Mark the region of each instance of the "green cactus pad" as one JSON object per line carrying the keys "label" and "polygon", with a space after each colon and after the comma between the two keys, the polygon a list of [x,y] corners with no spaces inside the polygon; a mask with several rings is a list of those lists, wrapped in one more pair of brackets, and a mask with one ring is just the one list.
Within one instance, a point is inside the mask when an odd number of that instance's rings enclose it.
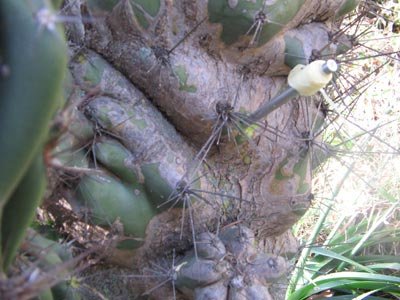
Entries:
{"label": "green cactus pad", "polygon": [[31,229],[28,229],[27,240],[28,242],[36,246],[29,250],[35,255],[40,255],[40,252],[45,248],[51,255],[43,261],[45,264],[54,265],[64,261],[64,262],[72,259],[73,257],[71,250],[66,244],[61,244],[53,240],[47,238],[38,233]]}
{"label": "green cactus pad", "polygon": [[41,203],[45,188],[45,173],[42,159],[40,155],[33,163],[28,170],[4,208],[3,214],[1,220],[2,252],[3,269],[6,270],[10,265],[16,254],[17,250],[25,235],[26,230],[34,218],[37,206]]}
{"label": "green cactus pad", "polygon": [[237,1],[237,5],[232,5],[229,1],[223,0],[208,1],[209,22],[221,24],[222,28],[221,39],[225,44],[230,45],[238,41],[240,37],[249,34],[255,34],[257,25],[255,22],[256,16],[261,12],[265,14],[265,21],[259,24],[259,30],[257,33],[257,44],[262,45],[266,43],[281,30],[283,26],[290,22],[304,4],[304,0],[295,0],[291,1],[285,0],[277,1],[271,5],[265,5],[263,0],[250,1],[242,0]]}
{"label": "green cactus pad", "polygon": [[51,9],[46,1],[36,1],[28,6],[24,1],[2,0],[0,6],[0,18],[2,22],[0,29],[0,35],[2,39],[1,51],[3,60],[10,70],[8,77],[2,78],[0,82],[0,166],[0,210],[25,173],[46,138],[50,121],[57,106],[57,97],[62,94],[62,84],[65,73],[67,56],[66,51],[66,44],[62,35],[57,28],[40,24],[37,18],[38,9]]}
{"label": "green cactus pad", "polygon": [[[132,18],[135,18],[137,22],[142,28],[147,29],[150,25],[152,21],[158,14],[160,10],[161,6],[161,0],[129,0],[124,2],[123,2],[121,7],[124,11],[126,13],[130,14]],[[88,0],[87,2],[89,7],[91,11],[104,11],[111,12],[122,1],[114,0]]]}
{"label": "green cactus pad", "polygon": [[[173,191],[175,187],[171,186],[166,179],[161,176],[159,169],[159,165],[155,163],[151,163],[149,164],[145,164],[141,166],[142,173],[144,177],[144,184],[148,195],[152,202],[155,207],[157,207],[167,201]],[[164,210],[169,208],[166,204],[160,209]]]}
{"label": "green cactus pad", "polygon": [[224,0],[217,0],[213,1],[208,1],[208,5],[209,21],[213,23],[217,23],[221,24],[223,28],[221,36],[222,41],[228,45],[232,44],[238,40],[240,36],[245,35],[252,25],[253,24],[254,16],[257,12],[262,9],[262,0],[257,0],[256,3],[245,1],[238,1],[237,5],[233,7],[230,6],[228,1]]}
{"label": "green cactus pad", "polygon": [[150,219],[156,214],[147,200],[146,196],[142,191],[133,188],[129,185],[122,182],[112,176],[104,174],[97,174],[95,175],[87,175],[83,177],[78,187],[78,199],[83,205],[87,205],[91,213],[91,220],[96,224],[103,226],[111,226],[115,221],[119,220],[124,227],[124,234],[131,235],[141,238],[145,237],[145,231]]}
{"label": "green cactus pad", "polygon": [[[29,249],[30,254],[40,260],[39,266],[44,270],[55,268],[64,262],[67,262],[73,259],[72,252],[68,246],[46,238],[37,233],[32,230],[29,230],[27,241],[34,246]],[[54,299],[77,300],[84,300],[78,289],[74,288],[70,283],[73,279],[60,282],[44,293],[39,298],[43,296],[48,297],[43,299]],[[69,278],[69,271],[73,271],[70,269],[58,275]],[[51,292],[51,298],[50,295],[50,290]]]}
{"label": "green cactus pad", "polygon": [[309,63],[304,52],[302,41],[294,37],[286,36],[285,35],[284,41],[285,39],[285,64],[291,68],[294,68],[296,65],[301,64],[305,65]]}
{"label": "green cactus pad", "polygon": [[122,180],[128,183],[133,184],[135,188],[142,190],[143,188],[139,186],[140,176],[141,175],[137,173],[141,170],[136,170],[134,165],[132,163],[132,156],[130,152],[123,145],[117,141],[111,139],[105,138],[101,138],[95,145],[94,150],[97,158],[108,170],[112,172]]}
{"label": "green cactus pad", "polygon": [[[107,65],[107,64],[104,60],[99,57],[93,57],[92,56],[91,61],[87,61],[85,64],[85,73],[83,76],[83,80],[88,84],[92,84],[90,85],[96,86],[101,83],[101,80],[103,76],[104,70],[106,69]],[[82,55],[79,59],[83,61],[85,61],[85,59]]]}
{"label": "green cactus pad", "polygon": [[337,14],[339,15],[337,16],[342,16],[350,12],[356,8],[360,2],[360,0],[346,0],[342,5],[339,10]]}
{"label": "green cactus pad", "polygon": [[267,20],[266,25],[263,26],[258,42],[259,45],[263,45],[272,39],[277,33],[281,31],[282,27],[289,23],[296,15],[306,0],[281,0],[274,3],[274,4],[265,8],[264,11],[267,15]]}

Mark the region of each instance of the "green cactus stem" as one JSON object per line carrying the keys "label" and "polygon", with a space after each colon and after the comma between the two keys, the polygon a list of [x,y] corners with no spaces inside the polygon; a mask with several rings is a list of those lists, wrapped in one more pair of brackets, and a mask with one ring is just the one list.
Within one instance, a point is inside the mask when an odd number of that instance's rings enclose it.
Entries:
{"label": "green cactus stem", "polygon": [[[68,246],[46,238],[32,230],[29,230],[27,240],[28,247],[27,252],[38,260],[39,260],[39,267],[44,271],[49,271],[60,265],[73,259],[72,251]],[[55,300],[59,299],[72,300],[82,300],[84,299],[77,288],[72,285],[74,278],[70,276],[73,271],[71,268],[68,268],[59,274],[60,282],[51,288],[44,291],[37,297],[40,299],[49,300],[53,299]]]}
{"label": "green cactus stem", "polygon": [[284,41],[285,39],[285,64],[291,68],[295,68],[294,67],[299,64],[303,64],[304,65],[308,63],[308,60],[304,51],[303,45],[301,40],[300,40],[295,37],[285,36]]}
{"label": "green cactus stem", "polygon": [[134,17],[139,25],[146,30],[149,27],[152,21],[158,14],[160,10],[161,6],[161,0],[130,0],[123,3],[117,0],[88,0],[87,2],[91,10],[98,11],[106,11],[111,12],[117,5],[122,4],[125,14],[128,10],[129,12],[126,14],[130,15],[134,12]]}
{"label": "green cactus stem", "polygon": [[[0,18],[2,23],[0,27],[1,45],[1,51],[4,62],[10,69],[10,74],[0,79],[0,97],[2,99],[0,107],[0,210],[2,209],[28,168],[45,139],[49,123],[57,104],[57,99],[62,93],[62,80],[65,73],[66,61],[66,44],[60,30],[42,25],[36,17],[38,11],[32,11],[30,6],[23,1],[3,0],[0,5]],[[47,1],[32,1],[35,6],[42,9],[51,9]]]}
{"label": "green cactus stem", "polygon": [[[142,191],[120,181],[114,177],[104,173],[93,175],[89,174],[84,176],[78,186],[78,199],[90,212],[90,218],[93,223],[103,226],[110,227],[116,222],[120,222],[123,226],[124,233],[133,237],[141,241],[145,236],[146,227],[151,219],[155,214],[155,212],[147,198],[146,194]],[[138,242],[138,246],[142,243]]]}
{"label": "green cactus stem", "polygon": [[144,180],[140,178],[140,170],[133,163],[133,157],[129,150],[126,149],[122,144],[115,140],[108,138],[102,138],[95,143],[94,149],[97,160],[103,164],[106,168],[122,180],[123,181],[135,185],[135,188],[143,189],[139,186],[139,182]]}
{"label": "green cactus stem", "polygon": [[273,38],[276,34],[282,30],[284,26],[292,20],[304,3],[304,0],[286,1],[276,1],[271,5],[266,5],[264,0],[250,1],[241,0],[235,1],[216,0],[208,2],[209,21],[213,23],[221,24],[222,28],[221,39],[225,44],[230,45],[236,42],[244,35],[257,35],[256,42],[258,46],[263,45]]}
{"label": "green cactus stem", "polygon": [[3,212],[1,221],[2,251],[2,256],[3,270],[7,270],[12,262],[21,243],[25,235],[26,230],[30,225],[35,215],[36,207],[41,203],[45,189],[45,182],[46,180],[44,167],[42,158],[40,156],[35,159],[5,206]]}
{"label": "green cactus stem", "polygon": [[356,8],[360,2],[360,0],[346,0],[342,5],[339,10],[337,14],[338,16],[342,16],[350,12]]}

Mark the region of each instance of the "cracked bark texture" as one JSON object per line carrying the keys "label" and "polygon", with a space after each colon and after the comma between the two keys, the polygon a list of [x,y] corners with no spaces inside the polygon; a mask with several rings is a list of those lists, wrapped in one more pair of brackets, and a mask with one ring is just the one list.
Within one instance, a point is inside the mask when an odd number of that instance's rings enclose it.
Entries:
{"label": "cracked bark texture", "polygon": [[[219,194],[202,193],[204,200],[191,201],[195,234],[214,232],[233,223],[245,226],[254,235],[256,249],[273,249],[279,235],[284,234],[308,209],[311,199],[311,154],[305,134],[315,129],[315,123],[321,124],[324,116],[318,109],[318,99],[298,97],[272,113],[258,126],[242,126],[248,137],[243,137],[243,132],[226,130],[207,156],[207,165],[200,164],[196,155],[209,138],[217,118],[217,104],[230,104],[234,112],[249,114],[283,90],[286,85],[286,76],[295,62],[306,63],[314,59],[319,50],[336,52],[335,43],[326,49],[336,25],[336,13],[347,1],[319,1],[313,0],[291,1],[250,1],[141,1],[137,0],[103,1],[91,0],[86,3],[74,1],[67,8],[73,14],[94,17],[89,23],[68,25],[67,30],[71,44],[70,72],[79,94],[87,95],[84,101],[71,101],[72,121],[78,124],[84,115],[90,123],[69,132],[69,144],[80,145],[82,127],[87,125],[95,129],[84,137],[92,140],[92,148],[110,145],[122,150],[123,171],[100,152],[92,161],[85,161],[84,167],[96,167],[96,174],[86,174],[78,185],[78,194],[68,193],[68,200],[77,212],[91,210],[93,223],[107,228],[122,222],[120,234],[133,240],[134,248],[117,249],[110,255],[112,262],[139,269],[175,250],[183,257],[193,246],[191,219],[187,209],[182,211],[183,202],[164,204],[183,179],[201,177],[195,183],[195,188]],[[108,218],[109,208],[106,198],[99,204],[87,204],[88,190],[98,184],[106,187],[115,177],[122,182],[119,189],[136,195],[137,199],[143,196],[150,206],[143,215],[145,232],[139,233],[128,226],[129,215],[114,215]],[[220,17],[220,11],[233,10],[242,5],[251,5],[244,10],[252,18],[244,20],[245,28],[229,28],[230,20]],[[251,289],[254,282],[232,277],[230,283],[251,296],[259,289],[265,289],[269,281],[258,283]],[[256,15],[263,12],[266,19],[260,32],[249,32]],[[188,298],[207,299],[208,292],[186,293]],[[245,295],[232,288],[229,299],[242,299]],[[283,252],[293,252],[293,246],[285,245]],[[207,283],[217,296],[219,288]],[[181,230],[182,213],[186,219]],[[94,220],[100,216],[106,221]],[[284,273],[283,266],[277,273]]]}

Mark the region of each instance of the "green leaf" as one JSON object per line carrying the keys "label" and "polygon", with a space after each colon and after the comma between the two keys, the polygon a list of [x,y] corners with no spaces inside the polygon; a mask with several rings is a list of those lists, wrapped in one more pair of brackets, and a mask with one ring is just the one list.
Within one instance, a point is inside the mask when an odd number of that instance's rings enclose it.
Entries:
{"label": "green leaf", "polygon": [[348,258],[344,256],[324,248],[320,247],[317,247],[312,249],[312,252],[316,254],[322,255],[326,257],[330,257],[330,258],[338,260],[344,262],[346,262],[356,267],[369,273],[375,273],[375,271],[354,261],[354,260]]}
{"label": "green leaf", "polygon": [[370,291],[362,294],[358,296],[355,298],[353,299],[356,300],[360,300],[364,299],[369,296],[377,292],[378,291],[382,290],[380,289],[377,289]]}
{"label": "green leaf", "polygon": [[399,283],[400,285],[400,278],[398,277],[386,275],[374,274],[359,272],[341,272],[320,276],[314,279],[312,283],[308,284],[292,293],[286,300],[300,300],[325,290],[338,288],[361,289],[377,289],[382,288],[383,291],[388,292],[400,292]]}
{"label": "green leaf", "polygon": [[[375,264],[367,266],[370,268],[370,269],[383,271],[384,270],[393,270],[400,271],[400,263],[383,263],[379,264]],[[399,261],[400,257],[397,257],[397,261],[398,259]],[[393,257],[395,258],[394,255]]]}

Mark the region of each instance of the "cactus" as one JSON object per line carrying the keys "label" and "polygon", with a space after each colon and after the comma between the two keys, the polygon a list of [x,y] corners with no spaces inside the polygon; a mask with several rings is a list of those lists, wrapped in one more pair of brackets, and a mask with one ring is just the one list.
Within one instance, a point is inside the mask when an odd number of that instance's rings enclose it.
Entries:
{"label": "cactus", "polygon": [[62,33],[56,28],[49,30],[40,21],[39,15],[36,15],[36,9],[49,12],[52,8],[47,1],[36,1],[31,3],[35,10],[22,2],[8,1],[3,1],[0,8],[2,21],[1,32],[2,41],[1,50],[2,59],[9,69],[9,74],[0,79],[0,93],[2,101],[0,107],[0,146],[1,150],[0,166],[0,220],[1,228],[0,233],[2,270],[7,269],[15,255],[26,229],[34,217],[36,208],[42,199],[44,191],[44,176],[40,161],[41,152],[47,135],[50,121],[54,114],[55,110],[60,103],[59,99],[62,93],[62,80],[65,72],[66,62],[66,46]]}
{"label": "cactus", "polygon": [[[175,250],[179,256],[165,276],[187,299],[228,298],[272,299],[267,285],[284,275],[288,266],[284,258],[264,252],[258,242],[282,234],[305,213],[310,205],[312,157],[304,132],[311,134],[322,124],[324,116],[314,104],[300,96],[262,117],[267,123],[252,119],[256,110],[286,89],[288,72],[310,68],[296,65],[314,65],[315,49],[323,49],[329,42],[330,27],[315,20],[333,20],[339,8],[341,12],[354,7],[354,1],[328,1],[321,6],[317,0],[278,1],[176,1],[109,1],[87,0],[81,10],[93,18],[88,26],[79,26],[84,34],[73,32],[77,27],[67,25],[70,41],[69,81],[77,90],[71,94],[60,122],[67,128],[55,140],[45,163],[75,177],[64,185],[46,201],[58,202],[60,195],[70,203],[72,214],[89,228],[100,227],[107,233],[103,237],[118,236],[116,249],[110,249],[110,260],[136,270],[144,269]],[[11,75],[0,82],[6,105],[0,109],[0,165],[5,166],[0,172],[0,207],[22,207],[20,193],[26,194],[25,187],[32,175],[28,169],[45,140],[46,128],[53,113],[65,67],[65,43],[51,18],[38,24],[24,5],[5,0],[6,20],[10,22],[9,13],[25,14],[17,28],[26,38],[27,47],[13,35],[6,38],[16,42],[4,54],[4,61],[10,65]],[[34,210],[43,194],[37,191],[37,197],[32,197],[25,224],[17,227],[3,214],[4,232],[14,232],[12,246],[6,246],[6,267],[10,264]],[[31,90],[17,89],[18,84],[34,74],[47,86],[35,82]],[[316,84],[311,92],[294,88],[303,96],[313,95],[332,78],[330,74],[323,84]],[[9,137],[8,132],[16,127],[33,130]],[[12,50],[41,52],[36,59]],[[57,298],[56,290],[42,292],[41,298]],[[44,2],[33,0],[37,12],[42,12]],[[334,45],[323,54],[336,54],[338,46]],[[23,108],[22,115],[11,102],[11,98],[18,99],[18,110]],[[16,56],[33,60],[20,62]],[[309,116],[319,120],[310,125]],[[66,8],[74,4],[66,0]]]}
{"label": "cactus", "polygon": [[[243,226],[234,226],[221,231],[220,238],[210,233],[204,233],[199,236],[199,243],[201,247],[198,259],[192,253],[188,253],[179,263],[177,267],[175,285],[191,298],[200,299],[207,297],[214,299],[222,296],[236,299],[239,297],[249,297],[252,299],[272,299],[265,284],[281,277],[287,269],[286,261],[281,257],[277,257],[258,252],[255,246],[255,239],[254,234],[250,229]],[[231,258],[227,253],[233,254]],[[211,290],[208,286],[212,286]]]}
{"label": "cactus", "polygon": [[36,207],[40,205],[44,193],[45,181],[45,176],[43,162],[40,156],[32,162],[32,165],[25,174],[24,177],[5,206],[1,220],[2,224],[1,228],[2,244],[2,261],[4,270],[8,268],[15,256],[19,246],[24,237],[26,229],[34,219]]}
{"label": "cactus", "polygon": [[113,223],[118,219],[124,225],[124,234],[131,235],[138,240],[142,240],[145,236],[145,230],[148,223],[154,215],[153,210],[149,204],[144,191],[138,186],[126,185],[111,176],[104,174],[94,175],[87,175],[82,178],[78,188],[79,198],[81,202],[85,207],[90,209],[91,220],[95,223],[101,225],[109,225]]}
{"label": "cactus", "polygon": [[352,11],[359,5],[360,1],[358,0],[348,0],[344,1],[338,12],[338,15],[341,16],[342,16]]}
{"label": "cactus", "polygon": [[[2,10],[3,30],[1,34],[6,44],[2,46],[2,54],[4,62],[9,66],[10,75],[2,79],[0,88],[2,101],[0,118],[1,134],[0,138],[2,151],[0,163],[2,167],[0,174],[0,207],[4,207],[7,200],[20,181],[46,137],[46,129],[57,105],[57,100],[60,95],[62,80],[64,73],[66,61],[66,47],[62,36],[57,30],[51,31],[44,29],[32,15],[33,13],[28,6],[21,2],[9,1],[2,1]],[[36,7],[43,7],[44,3],[37,0]],[[9,135],[10,131],[15,134]]]}
{"label": "cactus", "polygon": [[[26,241],[27,245],[26,245],[28,253],[39,262],[40,269],[44,272],[51,272],[52,269],[62,266],[63,263],[71,262],[73,258],[72,249],[65,245],[49,239],[32,230],[28,230]],[[57,299],[80,300],[84,299],[77,288],[73,286],[72,281],[75,279],[70,275],[73,271],[73,267],[65,267],[62,272],[58,272],[57,277],[59,278],[50,288],[43,291],[38,297],[40,299]]]}
{"label": "cactus", "polygon": [[[51,240],[39,234],[32,229],[28,229],[25,240],[21,245],[21,249],[24,254],[19,255],[18,263],[13,264],[13,271],[8,274],[15,275],[11,276],[6,280],[3,277],[1,281],[2,285],[0,292],[3,299],[61,299],[80,300],[85,299],[80,293],[76,279],[72,276],[76,262],[76,258],[73,258],[73,252],[71,247],[65,244],[61,244],[57,241]],[[15,276],[16,270],[22,271],[29,275],[27,279],[26,275],[20,276]],[[34,270],[30,270],[27,266],[31,260],[34,264]]]}
{"label": "cactus", "polygon": [[220,38],[225,43],[229,45],[237,41],[241,36],[253,34],[252,45],[255,41],[258,46],[265,44],[270,40],[290,22],[296,15],[305,1],[304,0],[290,1],[277,1],[273,4],[269,5],[265,1],[259,0],[254,2],[244,1],[212,1],[208,2],[208,10],[210,22],[219,24],[223,27]]}
{"label": "cactus", "polygon": [[[279,106],[277,112],[263,116],[279,134],[270,129],[260,134],[260,125],[250,117],[252,112],[284,89],[287,81],[274,75],[286,75],[298,64],[306,65],[316,58],[314,49],[323,49],[329,42],[329,27],[322,23],[302,23],[304,17],[310,15],[308,7],[317,1],[209,1],[206,6],[203,1],[183,2],[179,5],[161,1],[112,1],[106,2],[91,0],[86,4],[90,15],[103,14],[108,16],[106,25],[94,21],[86,33],[86,45],[102,56],[88,50],[78,52],[69,65],[75,82],[84,91],[95,88],[99,94],[90,96],[90,101],[77,105],[95,128],[93,140],[86,150],[91,152],[89,166],[93,171],[82,176],[77,186],[78,195],[69,199],[81,211],[87,210],[88,220],[111,231],[115,222],[123,226],[123,235],[137,242],[123,248],[126,265],[142,269],[150,259],[158,259],[166,249],[185,253],[167,277],[185,296],[201,299],[207,295],[227,295],[226,284],[232,285],[231,297],[239,299],[241,294],[270,298],[266,285],[273,280],[269,271],[243,261],[240,268],[256,275],[249,281],[231,273],[231,263],[221,258],[229,253],[241,261],[240,251],[248,252],[247,261],[261,262],[263,266],[275,268],[276,278],[286,272],[285,260],[279,258],[277,264],[268,264],[270,257],[259,249],[253,240],[281,234],[303,215],[310,205],[312,159],[307,142],[303,141],[302,132],[311,132],[321,125],[324,116],[310,103],[302,102],[303,108],[296,110],[296,103]],[[334,18],[338,9],[346,4],[333,1],[323,7],[315,7],[314,18]],[[224,226],[237,218],[246,225],[223,230],[217,235],[204,236],[204,231],[216,230],[221,213]],[[201,243],[209,237],[221,250],[210,250]],[[313,129],[306,121],[306,113],[319,120]],[[257,78],[246,81],[246,71]],[[256,147],[253,139],[256,135],[261,139]],[[307,93],[313,94],[328,81]],[[336,47],[332,46],[328,51],[335,55]],[[297,114],[294,121],[290,112],[294,109]],[[202,163],[205,159],[210,163],[205,168]],[[284,134],[285,140],[276,137]],[[219,57],[226,63],[219,64]],[[257,229],[257,237],[251,234]],[[241,242],[235,246],[236,238]],[[222,73],[230,76],[216,76]]]}

